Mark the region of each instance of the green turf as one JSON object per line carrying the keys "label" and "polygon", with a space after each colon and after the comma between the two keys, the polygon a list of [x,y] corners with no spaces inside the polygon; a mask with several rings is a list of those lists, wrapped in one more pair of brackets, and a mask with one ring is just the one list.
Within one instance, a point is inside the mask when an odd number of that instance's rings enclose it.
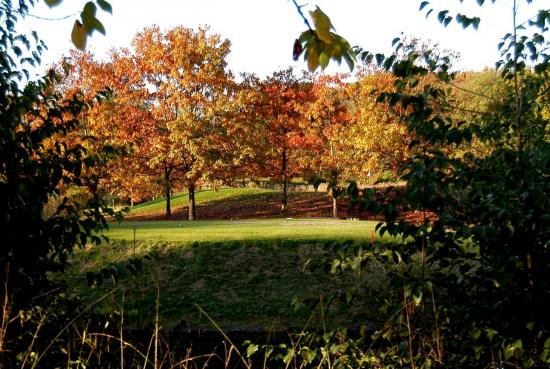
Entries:
{"label": "green turf", "polygon": [[371,240],[377,221],[355,221],[351,220],[313,219],[278,219],[256,220],[216,221],[159,221],[110,223],[110,229],[106,234],[110,239],[133,241],[135,232],[136,241],[158,241],[184,243],[201,242],[217,242],[251,240],[270,240],[274,239],[297,240],[341,240],[350,239]]}
{"label": "green turf", "polygon": [[[369,246],[375,222],[334,220],[330,219],[271,219],[269,220],[180,222],[172,221],[124,222],[120,224],[112,224],[109,232],[110,242],[99,246],[90,246],[77,252],[73,259],[71,268],[61,276],[68,284],[70,293],[78,295],[91,303],[114,286],[110,272],[117,274],[120,291],[103,305],[102,310],[121,311],[123,302],[127,325],[132,326],[146,326],[154,320],[156,285],[160,291],[160,314],[162,326],[167,328],[198,327],[208,329],[210,323],[197,312],[198,304],[226,329],[250,330],[284,329],[304,326],[311,312],[305,309],[293,310],[292,301],[298,299],[317,299],[344,292],[350,288],[360,288],[355,307],[342,309],[341,303],[336,303],[333,315],[325,314],[332,323],[344,324],[368,317],[376,317],[376,300],[384,296],[385,277],[379,268],[360,276],[351,274],[342,276],[329,275],[324,270],[304,271],[304,264],[309,258],[317,259],[337,244]],[[87,288],[87,276],[91,273],[101,275],[104,281],[98,288]],[[135,274],[131,274],[133,259],[142,267]],[[320,325],[318,309],[313,325]],[[135,244],[133,238],[134,228],[137,234]]]}
{"label": "green turf", "polygon": [[[68,282],[68,292],[78,296],[91,304],[113,288],[112,272],[116,273],[118,291],[98,308],[105,312],[124,312],[126,325],[130,327],[150,327],[154,319],[157,285],[160,298],[159,308],[161,327],[168,329],[193,328],[212,329],[212,324],[199,313],[197,305],[202,307],[223,329],[253,331],[282,330],[303,327],[312,315],[311,325],[321,327],[323,317],[328,327],[350,324],[362,320],[372,324],[379,319],[377,309],[387,290],[385,276],[381,267],[375,265],[366,272],[359,275],[350,272],[343,275],[331,275],[322,269],[304,270],[304,265],[308,259],[318,259],[335,243],[331,241],[315,242],[269,241],[198,244],[187,246],[156,242],[152,243],[139,242],[136,246],[137,252],[133,254],[133,244],[123,241],[79,251],[75,256],[71,268],[61,276]],[[305,308],[295,309],[292,302],[299,301],[305,303],[323,300],[325,304],[330,297],[338,296],[349,290],[356,290],[355,300],[350,308],[346,306],[337,298],[329,311],[321,315],[318,307],[311,310]],[[103,282],[99,287],[91,288],[87,286],[87,277],[90,272],[103,277]],[[134,254],[139,261],[140,268],[134,276],[129,262]],[[367,243],[347,241],[348,245],[354,244],[369,247]]]}

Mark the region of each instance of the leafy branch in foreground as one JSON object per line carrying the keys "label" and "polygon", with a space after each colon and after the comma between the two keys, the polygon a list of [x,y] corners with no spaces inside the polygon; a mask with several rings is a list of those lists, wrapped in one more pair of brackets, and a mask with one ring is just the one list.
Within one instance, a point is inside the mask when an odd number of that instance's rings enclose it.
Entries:
{"label": "leafy branch in foreground", "polygon": [[320,67],[324,70],[328,65],[331,60],[337,61],[339,65],[344,59],[351,71],[355,64],[355,54],[353,50],[346,39],[334,32],[334,28],[330,19],[319,7],[309,13],[315,27],[313,29],[309,21],[302,11],[302,7],[294,0],[292,1],[308,29],[301,34],[299,38],[295,40],[293,51],[293,59],[297,61],[300,55],[304,54],[304,59],[308,65],[308,69],[313,72]]}
{"label": "leafy branch in foreground", "polygon": [[[386,223],[379,226],[381,232],[402,237],[404,241],[385,250],[401,257],[388,260],[387,269],[403,271],[394,286],[402,290],[401,302],[393,301],[395,317],[377,333],[386,340],[388,351],[398,347],[399,366],[459,366],[540,367],[550,365],[550,321],[542,306],[547,306],[550,285],[545,277],[550,271],[549,243],[550,233],[550,185],[548,168],[550,159],[549,122],[545,114],[549,68],[545,58],[540,59],[536,50],[525,51],[522,40],[512,36],[509,40],[513,58],[504,55],[501,71],[509,81],[501,103],[500,121],[495,121],[493,115],[473,114],[468,121],[457,119],[447,102],[451,97],[449,88],[429,84],[418,93],[410,93],[419,77],[432,74],[445,83],[451,83],[455,77],[446,60],[435,57],[431,51],[410,54],[404,60],[385,59],[380,62],[397,77],[396,92],[381,94],[380,99],[408,111],[404,121],[409,131],[437,146],[421,150],[403,167],[402,177],[407,183],[405,194],[392,216],[386,212]],[[453,156],[446,148],[467,145],[475,137],[492,149],[482,157],[466,152],[462,157]],[[399,217],[399,211],[404,209],[437,214],[435,219],[426,218],[422,224],[412,224]],[[382,211],[386,208],[371,200],[366,190],[360,201],[367,209]],[[544,35],[546,22],[535,26]],[[527,60],[540,60],[528,68]]]}
{"label": "leafy branch in foreground", "polygon": [[[430,49],[398,54],[405,46],[400,39],[394,40],[395,54],[388,57],[364,53],[365,60],[372,60],[395,76],[395,90],[381,93],[378,100],[406,113],[401,117],[409,133],[417,138],[410,143],[415,152],[403,166],[400,178],[407,184],[401,195],[381,202],[374,195],[374,190],[351,187],[348,192],[358,206],[385,217],[376,229],[402,240],[363,251],[359,254],[338,257],[331,265],[360,270],[374,263],[383,265],[394,293],[382,308],[388,320],[373,333],[371,346],[362,346],[361,355],[377,367],[429,368],[434,367],[508,367],[512,368],[546,367],[550,366],[550,319],[544,306],[549,306],[550,242],[550,153],[548,99],[550,67],[545,51],[550,45],[545,37],[550,20],[542,9],[530,28],[514,23],[514,33],[507,35],[501,48],[503,59],[497,64],[504,79],[502,91],[488,107],[499,110],[457,115],[453,104],[454,82],[458,75],[452,71],[449,59]],[[467,150],[473,139],[487,148],[481,155]],[[425,215],[421,222],[410,222],[404,215],[407,211]],[[451,21],[447,12],[439,15],[444,26]],[[438,83],[419,84],[426,77]],[[515,18],[518,2],[514,1],[513,13]]]}

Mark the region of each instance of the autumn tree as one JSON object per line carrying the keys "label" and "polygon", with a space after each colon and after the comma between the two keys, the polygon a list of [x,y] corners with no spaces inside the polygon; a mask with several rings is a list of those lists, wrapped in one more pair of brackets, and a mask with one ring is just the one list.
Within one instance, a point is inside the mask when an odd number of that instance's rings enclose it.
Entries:
{"label": "autumn tree", "polygon": [[[487,68],[481,71],[468,71],[458,74],[452,85],[452,94],[449,103],[452,107],[450,114],[454,122],[460,122],[461,125],[470,125],[473,120],[478,120],[480,116],[485,116],[485,118],[492,118],[495,125],[502,125],[499,123],[506,109],[506,96],[510,96],[512,89],[511,83],[505,80],[499,71],[491,68]],[[491,145],[487,145],[477,137],[473,137],[472,141],[465,144],[455,150],[455,154],[460,157],[467,153],[471,153],[479,157],[489,154],[493,148]]]}
{"label": "autumn tree", "polygon": [[213,133],[217,135],[217,143],[212,146],[215,150],[215,161],[210,171],[209,177],[220,183],[234,186],[238,181],[245,182],[247,178],[267,177],[264,164],[269,156],[267,155],[269,143],[265,128],[265,116],[259,108],[262,104],[263,96],[259,89],[260,80],[255,74],[241,74],[239,83],[228,83],[226,98],[219,101],[220,110],[218,116],[219,123]]}
{"label": "autumn tree", "polygon": [[288,208],[288,181],[297,173],[296,168],[297,161],[294,160],[297,155],[297,149],[303,147],[303,130],[305,117],[301,106],[311,100],[311,87],[305,78],[295,76],[292,69],[286,69],[275,73],[255,86],[257,95],[254,108],[259,112],[264,123],[264,134],[269,145],[268,150],[268,158],[264,164],[264,168],[269,177],[279,179],[283,186],[283,193],[281,201],[281,209],[284,213]]}
{"label": "autumn tree", "polygon": [[[207,27],[195,31],[181,27],[164,32],[157,27],[146,28],[135,36],[131,49],[125,48],[113,51],[107,62],[96,62],[89,56],[80,56],[74,61],[79,72],[75,74],[75,86],[84,90],[95,91],[108,86],[112,93],[112,102],[103,105],[95,120],[101,126],[104,133],[117,136],[120,141],[130,147],[131,156],[123,162],[126,174],[118,177],[133,197],[144,182],[151,186],[158,177],[166,198],[166,217],[172,216],[171,196],[176,181],[185,185],[189,193],[189,220],[196,218],[194,195],[197,182],[206,175],[214,176],[215,170],[221,168],[220,156],[227,138],[226,129],[228,98],[232,90],[230,73],[226,69],[225,58],[229,51],[229,41],[223,40],[217,35],[209,36]],[[126,175],[129,169],[133,171],[131,176]]]}
{"label": "autumn tree", "polygon": [[368,73],[359,73],[357,82],[349,87],[351,89],[350,94],[354,99],[353,108],[353,114],[356,121],[348,133],[350,142],[354,147],[353,151],[356,158],[360,159],[351,164],[358,180],[362,182],[371,184],[379,180],[397,178],[400,165],[409,157],[409,144],[413,139],[399,118],[402,113],[399,107],[390,109],[388,104],[377,101],[379,93],[393,91],[394,78],[391,74],[382,72],[370,72]]}
{"label": "autumn tree", "polygon": [[174,166],[182,175],[182,179],[186,184],[189,197],[189,220],[196,219],[195,200],[195,193],[197,182],[215,168],[227,132],[223,124],[227,108],[227,100],[231,90],[230,82],[232,78],[226,67],[226,58],[230,50],[230,41],[222,39],[219,35],[208,35],[208,28],[200,28],[197,32],[180,26],[163,33],[157,27],[146,29],[134,39],[136,62],[143,72],[143,78],[151,88],[151,109],[156,120],[164,124],[167,131],[166,139],[170,142],[169,156]]}
{"label": "autumn tree", "polygon": [[344,188],[344,179],[355,179],[355,173],[349,173],[350,164],[356,160],[353,151],[354,147],[350,144],[353,139],[348,133],[355,122],[351,113],[351,105],[352,101],[345,81],[347,76],[343,75],[313,75],[312,80],[312,102],[303,105],[306,125],[304,128],[305,134],[309,136],[310,148],[310,154],[307,158],[315,172],[313,179],[314,185],[326,181],[332,199],[333,217],[338,218],[337,205],[337,200]]}
{"label": "autumn tree", "polygon": [[57,142],[63,142],[69,146],[82,145],[89,153],[93,153],[97,161],[93,167],[87,170],[86,186],[90,196],[95,196],[98,203],[99,198],[124,196],[124,187],[118,179],[128,175],[128,168],[121,165],[122,156],[126,153],[128,147],[124,127],[118,124],[116,102],[110,89],[106,88],[113,79],[113,72],[108,64],[94,60],[91,54],[79,52],[73,52],[71,57],[63,60],[56,66],[57,73],[67,73],[67,77],[55,85],[55,90],[69,99],[81,99],[92,100],[98,96],[102,96],[101,102],[94,104],[81,112],[79,117],[80,121],[79,129],[74,131],[69,135],[58,135],[53,140]]}

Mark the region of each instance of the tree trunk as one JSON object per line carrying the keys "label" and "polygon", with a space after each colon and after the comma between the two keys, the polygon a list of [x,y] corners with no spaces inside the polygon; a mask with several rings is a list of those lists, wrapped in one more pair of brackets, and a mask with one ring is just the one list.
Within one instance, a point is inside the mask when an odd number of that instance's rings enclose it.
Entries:
{"label": "tree trunk", "polygon": [[170,175],[170,171],[167,167],[164,170],[164,185],[166,201],[166,207],[165,214],[166,218],[170,218],[172,214],[171,211],[171,192]]}
{"label": "tree trunk", "polygon": [[338,204],[337,199],[340,193],[338,186],[338,172],[334,169],[331,174],[332,174],[332,208],[333,218],[337,219],[338,217]]}
{"label": "tree trunk", "polygon": [[188,209],[189,207],[188,219],[193,222],[196,218],[195,194],[195,184],[193,183],[188,185]]}
{"label": "tree trunk", "polygon": [[286,148],[283,148],[282,153],[282,163],[281,161],[282,166],[283,188],[282,200],[281,207],[282,212],[286,212],[288,209],[288,188],[287,184],[288,180],[287,175],[287,157]]}

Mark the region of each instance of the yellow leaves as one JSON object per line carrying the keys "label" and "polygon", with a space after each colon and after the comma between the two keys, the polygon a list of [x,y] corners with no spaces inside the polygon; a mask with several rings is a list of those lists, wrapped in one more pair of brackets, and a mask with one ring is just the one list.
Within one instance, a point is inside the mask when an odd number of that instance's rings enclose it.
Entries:
{"label": "yellow leaves", "polygon": [[[112,13],[112,8],[109,2],[105,0],[95,0],[96,4],[94,1],[87,1],[80,15],[80,20],[75,20],[71,33],[71,40],[75,47],[81,50],[85,50],[88,37],[92,35],[96,31],[97,31],[104,35],[107,34],[105,28],[100,20],[96,17],[97,5],[105,12]],[[60,4],[64,0],[44,0],[49,7],[54,7]]]}
{"label": "yellow leaves", "polygon": [[352,71],[354,67],[356,58],[353,50],[347,41],[339,35],[333,32],[334,28],[329,17],[318,7],[313,11],[309,11],[315,27],[316,28],[303,32],[295,42],[293,48],[293,57],[296,61],[303,52],[304,60],[307,61],[308,69],[313,72],[320,67],[324,70],[328,65],[331,59],[340,64],[344,59]]}
{"label": "yellow leaves", "polygon": [[315,11],[310,11],[310,15],[312,19],[315,26],[317,35],[319,39],[328,44],[333,43],[333,38],[330,31],[334,28],[331,22],[329,17],[317,6]]}
{"label": "yellow leaves", "polygon": [[82,24],[79,20],[75,20],[71,34],[71,39],[74,45],[80,50],[84,50],[86,47],[87,39],[87,35],[85,30]]}
{"label": "yellow leaves", "polygon": [[45,2],[49,8],[54,7],[60,4],[64,0],[45,0]]}

